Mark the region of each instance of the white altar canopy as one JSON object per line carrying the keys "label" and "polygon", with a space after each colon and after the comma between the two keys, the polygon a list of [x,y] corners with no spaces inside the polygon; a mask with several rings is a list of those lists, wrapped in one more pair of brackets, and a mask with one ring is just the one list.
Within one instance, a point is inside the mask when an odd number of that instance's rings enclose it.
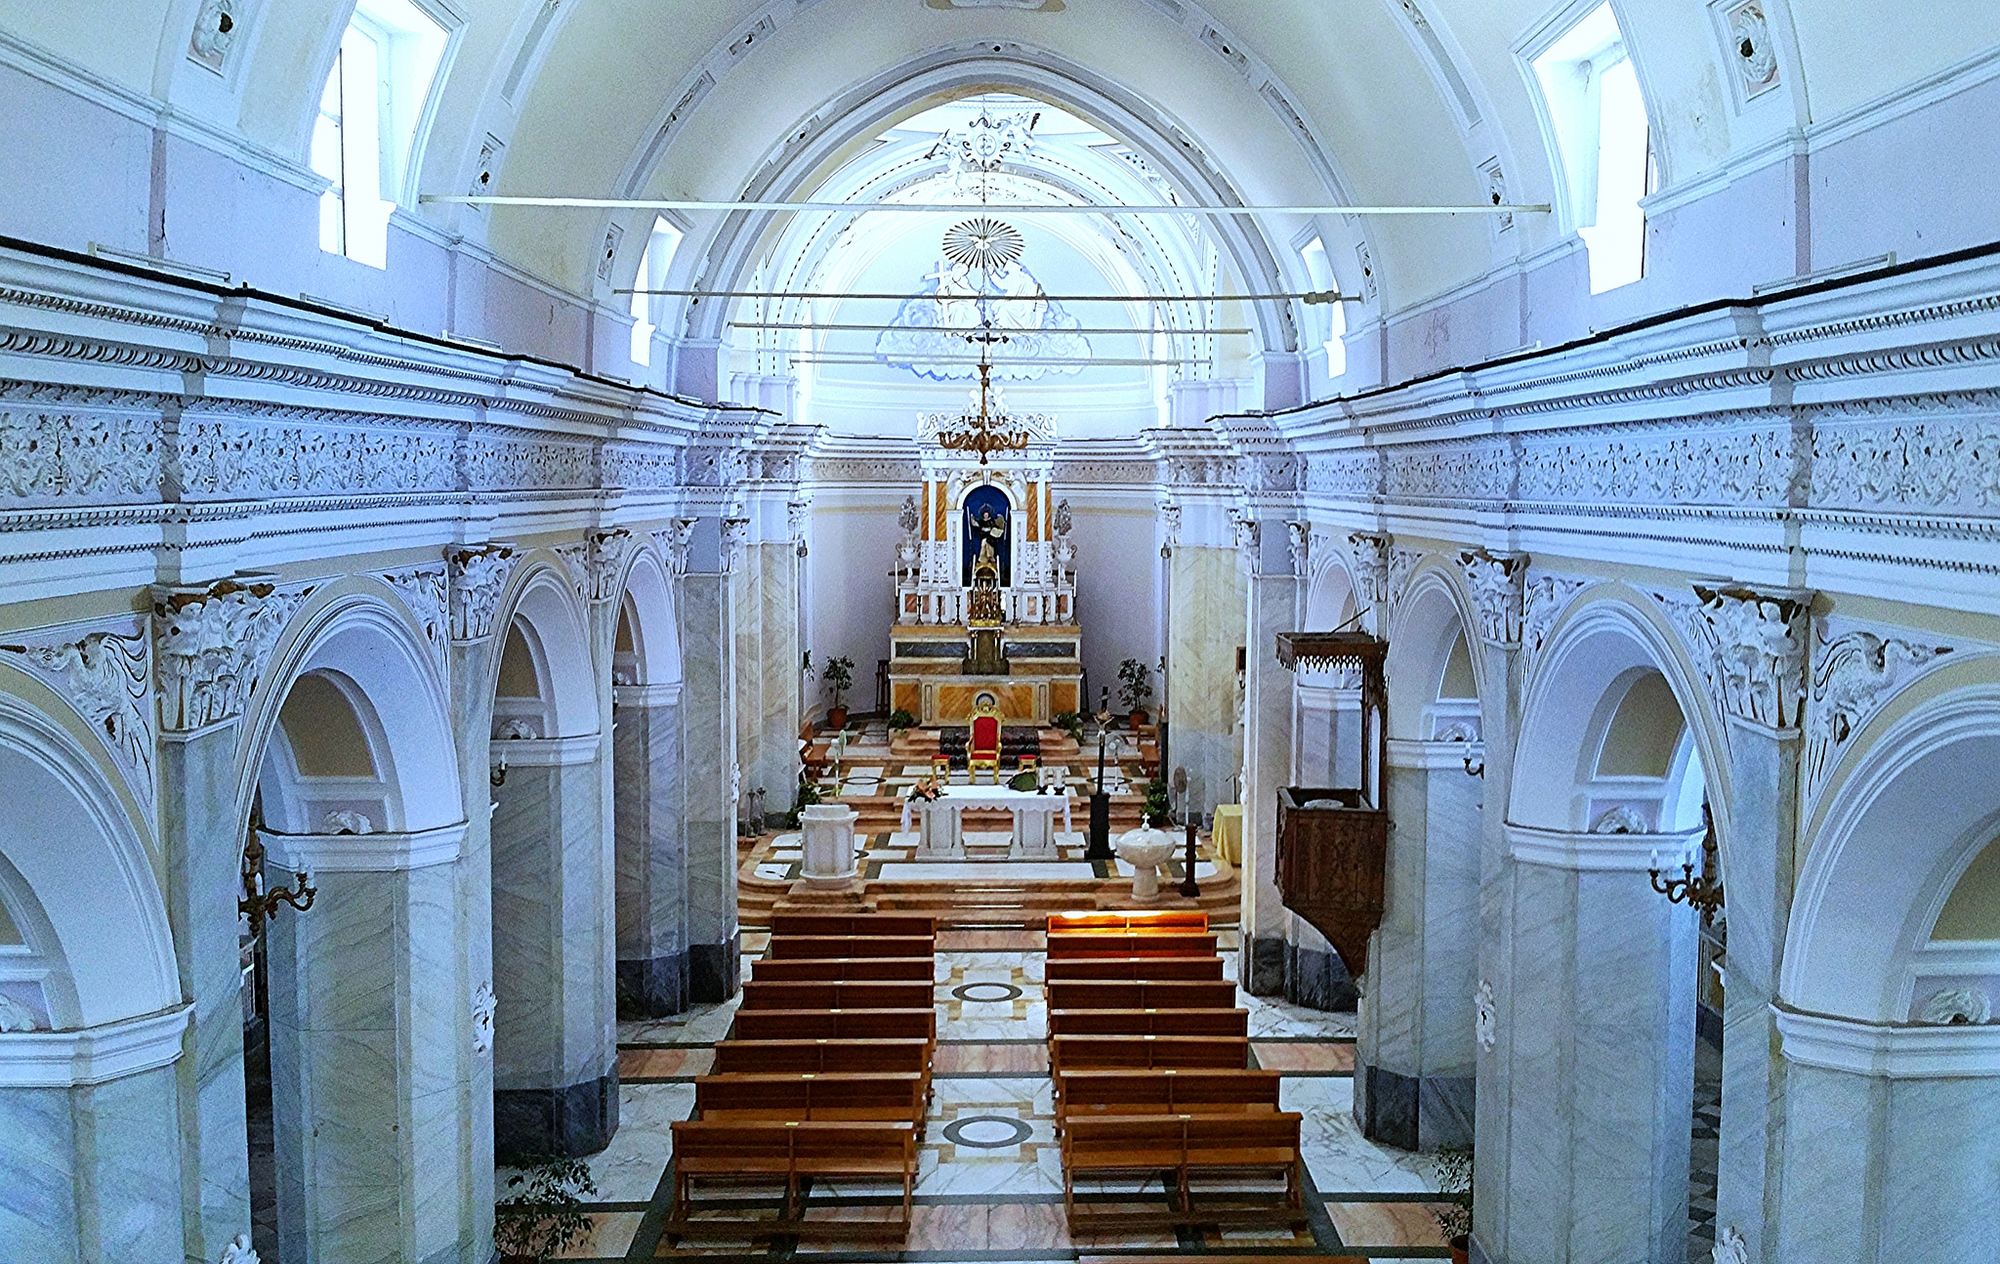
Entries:
{"label": "white altar canopy", "polygon": [[920,833],[919,858],[964,856],[961,813],[969,809],[1009,811],[1013,817],[1011,856],[1054,856],[1054,813],[1061,811],[1064,831],[1071,830],[1071,801],[1067,792],[1046,794],[1014,790],[1001,786],[952,785],[941,788],[940,797],[934,801],[904,800],[901,829],[908,830],[914,814]]}

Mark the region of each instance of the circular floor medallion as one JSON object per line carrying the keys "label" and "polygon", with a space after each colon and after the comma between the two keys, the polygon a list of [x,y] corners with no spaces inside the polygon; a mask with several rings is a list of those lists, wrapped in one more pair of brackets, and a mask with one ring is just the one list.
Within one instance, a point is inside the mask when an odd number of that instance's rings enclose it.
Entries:
{"label": "circular floor medallion", "polygon": [[974,982],[961,985],[952,990],[952,996],[958,1000],[979,1003],[995,1003],[1012,1001],[1023,996],[1023,990],[1016,985],[996,982]]}
{"label": "circular floor medallion", "polygon": [[946,1124],[942,1130],[944,1138],[955,1145],[983,1149],[1002,1148],[1019,1144],[1030,1136],[1032,1130],[1027,1123],[1019,1119],[999,1116],[974,1116],[958,1119]]}

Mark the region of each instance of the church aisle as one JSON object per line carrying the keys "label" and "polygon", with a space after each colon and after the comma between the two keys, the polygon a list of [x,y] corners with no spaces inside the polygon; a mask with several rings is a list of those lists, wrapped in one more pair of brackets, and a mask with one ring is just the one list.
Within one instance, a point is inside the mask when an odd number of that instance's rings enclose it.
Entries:
{"label": "church aisle", "polygon": [[[690,1116],[695,1088],[735,1016],[735,999],[667,1019],[620,1023],[621,1128],[611,1147],[588,1160],[600,1192],[587,1209],[595,1222],[589,1242],[561,1258],[586,1261],[690,1257],[721,1261],[800,1258],[933,1264],[1071,1260],[1101,1251],[1189,1255],[1216,1251],[1347,1252],[1355,1259],[1443,1258],[1447,1254],[1431,1214],[1435,1175],[1430,1160],[1362,1139],[1351,1115],[1354,1015],[1312,1011],[1239,992],[1237,1003],[1250,1011],[1251,1052],[1256,1066],[1282,1072],[1281,1106],[1302,1113],[1311,1227],[1069,1234],[1061,1203],[1062,1176],[1049,1077],[1042,932],[1002,927],[941,929],[935,979],[938,1032],[933,1094],[922,1144],[912,1229],[905,1243],[686,1240],[666,1250],[661,1232],[670,1199],[671,1121]],[[832,1217],[870,1218],[885,1200],[881,1193],[815,1186],[812,1205]],[[743,933],[743,977],[768,947],[767,933]],[[1236,931],[1220,935],[1226,975],[1234,979]]]}

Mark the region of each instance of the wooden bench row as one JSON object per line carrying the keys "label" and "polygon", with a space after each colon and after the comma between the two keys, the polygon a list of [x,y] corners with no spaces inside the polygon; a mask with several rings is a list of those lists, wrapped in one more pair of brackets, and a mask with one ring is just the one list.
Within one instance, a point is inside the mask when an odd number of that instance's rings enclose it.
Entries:
{"label": "wooden bench row", "polygon": [[860,956],[847,958],[759,959],[754,961],[752,979],[757,982],[849,981],[877,981],[932,982],[936,964],[931,956],[902,957]]}
{"label": "wooden bench row", "polygon": [[935,951],[935,938],[929,936],[882,935],[773,935],[765,959],[823,959],[873,957],[932,957]]}
{"label": "wooden bench row", "polygon": [[1225,980],[1057,980],[1046,983],[1047,1004],[1051,1010],[1133,1009],[1233,1009],[1236,1004],[1236,984]]}
{"label": "wooden bench row", "polygon": [[[1061,1138],[1065,1209],[1073,1230],[1189,1224],[1267,1224],[1276,1216],[1294,1225],[1306,1223],[1300,1138],[1301,1115],[1296,1112],[1275,1111],[1270,1113],[1221,1115],[1193,1113],[1095,1117],[1072,1113]],[[1075,1188],[1078,1178],[1114,1179],[1161,1177],[1169,1195],[1165,1211],[1102,1210],[1076,1204]],[[1193,1187],[1198,1179],[1225,1175],[1238,1187],[1244,1174],[1280,1175],[1285,1183],[1281,1201],[1245,1197],[1239,1188],[1218,1194],[1196,1206]]]}
{"label": "wooden bench row", "polygon": [[760,1010],[780,1010],[797,1011],[815,1009],[927,1010],[932,1008],[935,994],[932,982],[927,978],[920,982],[851,981],[775,981],[754,979],[742,985],[739,1014]]}
{"label": "wooden bench row", "polygon": [[1275,1071],[1236,1069],[1179,1069],[1136,1070],[1122,1069],[1069,1069],[1055,1077],[1055,1104],[1058,1132],[1075,1116],[1179,1114],[1183,1113],[1236,1114],[1268,1113],[1278,1111],[1281,1076]]}
{"label": "wooden bench row", "polygon": [[1158,1035],[1121,1035],[1099,1036],[1058,1035],[1050,1040],[1051,1071],[1058,1076],[1074,1069],[1135,1068],[1247,1068],[1249,1045],[1244,1037]]}
{"label": "wooden bench row", "polygon": [[[669,1247],[689,1234],[753,1230],[758,1236],[805,1233],[814,1236],[880,1237],[887,1230],[906,1235],[911,1221],[911,1201],[917,1166],[918,1126],[904,1121],[755,1120],[705,1119],[673,1122],[673,1192],[665,1233]],[[848,1180],[901,1183],[901,1219],[884,1222],[806,1220],[802,1183],[809,1180]],[[696,1218],[696,1212],[730,1208],[731,1202],[695,1203],[696,1183],[783,1186],[783,1201],[775,1218]]]}
{"label": "wooden bench row", "polygon": [[922,1072],[887,1072],[872,1070],[857,1072],[770,1072],[713,1074],[696,1078],[696,1111],[701,1119],[732,1120],[885,1120],[910,1122],[922,1133],[928,1093],[928,1075]]}
{"label": "wooden bench row", "polygon": [[915,1038],[851,1039],[726,1040],[714,1046],[713,1072],[720,1074],[783,1073],[794,1075],[837,1073],[916,1073],[928,1075],[932,1047],[929,1039]]}
{"label": "wooden bench row", "polygon": [[771,918],[770,931],[773,936],[843,936],[936,938],[936,920],[929,915],[872,913],[861,914],[776,913]]}
{"label": "wooden bench row", "polygon": [[1197,910],[1129,911],[1110,910],[1106,911],[1069,912],[1049,914],[1045,930],[1052,932],[1103,930],[1136,931],[1154,931],[1168,929],[1206,931],[1209,925],[1207,913]]}
{"label": "wooden bench row", "polygon": [[1209,955],[1185,957],[1088,957],[1052,959],[1046,962],[1045,979],[1051,982],[1065,980],[1215,980],[1223,978],[1223,963],[1220,957]]}
{"label": "wooden bench row", "polygon": [[1048,1013],[1050,1035],[1226,1036],[1245,1037],[1248,1033],[1248,1011],[1244,1009],[1138,1009],[1052,1010]]}
{"label": "wooden bench row", "polygon": [[1095,930],[1067,932],[1051,931],[1047,936],[1047,956],[1050,961],[1068,958],[1095,957],[1205,957],[1217,954],[1217,936],[1212,933],[1171,928],[1157,931]]}

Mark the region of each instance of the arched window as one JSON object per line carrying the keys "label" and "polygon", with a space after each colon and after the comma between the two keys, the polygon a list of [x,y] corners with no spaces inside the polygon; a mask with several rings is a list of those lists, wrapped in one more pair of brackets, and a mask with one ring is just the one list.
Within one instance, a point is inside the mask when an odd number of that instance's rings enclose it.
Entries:
{"label": "arched window", "polygon": [[684,234],[681,229],[662,217],[657,217],[634,280],[631,298],[631,314],[634,321],[631,334],[631,359],[635,365],[649,365],[652,337],[658,327],[657,317],[661,310],[663,300],[645,291],[661,286]]}
{"label": "arched window", "polygon": [[451,39],[448,16],[408,0],[359,0],[323,90],[312,138],[310,158],[313,169],[331,182],[321,202],[321,248],[379,268],[386,266],[387,219],[396,204],[413,199],[411,177],[417,166],[421,127]]}
{"label": "arched window", "polygon": [[1636,71],[1611,4],[1603,2],[1565,26],[1560,21],[1540,30],[1519,51],[1530,73],[1562,193],[1561,208],[1588,248],[1591,293],[1600,293],[1637,280],[1643,275],[1645,221],[1640,202],[1652,189],[1653,173],[1646,108]]}

